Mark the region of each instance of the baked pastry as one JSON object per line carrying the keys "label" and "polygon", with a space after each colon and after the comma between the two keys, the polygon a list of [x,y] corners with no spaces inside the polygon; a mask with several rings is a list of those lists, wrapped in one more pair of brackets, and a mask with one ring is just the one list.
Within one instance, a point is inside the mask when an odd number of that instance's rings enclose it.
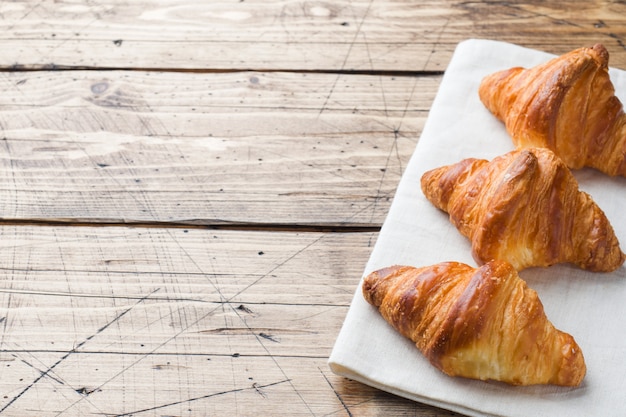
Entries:
{"label": "baked pastry", "polygon": [[517,385],[551,384],[566,386],[578,386],[584,378],[586,370],[583,354],[572,336],[556,329],[547,318],[537,293],[526,285],[511,265],[503,261],[492,261],[476,269],[463,263],[450,262],[419,268],[408,266],[393,266],[376,271],[365,277],[362,286],[364,298],[378,309],[383,318],[402,335],[412,340],[430,363],[448,375],[483,380],[495,380]]}
{"label": "baked pastry", "polygon": [[548,266],[559,263],[572,263],[588,271],[606,272],[613,271],[622,265],[625,258],[611,224],[602,210],[587,193],[579,190],[577,181],[565,164],[551,151],[545,148],[530,148],[513,151],[495,158],[491,161],[480,159],[466,159],[452,165],[440,167],[427,172],[421,177],[421,186],[425,195],[436,207],[449,213],[450,220],[462,234],[471,240],[473,258],[480,264],[495,259],[509,261],[518,271],[531,266]]}
{"label": "baked pastry", "polygon": [[479,96],[484,105],[499,119],[504,122],[507,130],[517,148],[534,147],[546,147],[552,150],[573,170],[587,166],[592,167],[612,176],[626,176],[626,116],[621,102],[615,95],[615,91],[608,72],[609,53],[602,44],[591,47],[580,48],[542,64],[528,69],[516,67],[494,73],[485,77],[479,86]]}

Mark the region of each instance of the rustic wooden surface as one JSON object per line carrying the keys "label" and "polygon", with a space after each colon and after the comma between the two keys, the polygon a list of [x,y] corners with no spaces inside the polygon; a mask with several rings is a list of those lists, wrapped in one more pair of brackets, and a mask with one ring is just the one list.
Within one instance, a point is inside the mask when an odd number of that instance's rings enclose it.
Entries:
{"label": "rustic wooden surface", "polygon": [[626,69],[626,5],[620,2],[533,2],[365,0],[329,2],[237,0],[191,1],[20,0],[0,3],[0,248],[0,367],[0,416],[199,416],[203,415],[412,416],[449,417],[459,415],[400,398],[332,374],[325,364],[404,169],[416,145],[446,67],[458,41],[473,37],[502,40],[559,54],[601,41],[610,50],[612,66]]}
{"label": "rustic wooden surface", "polygon": [[623,23],[626,5],[618,1],[495,1],[430,0],[420,1],[394,0],[308,1],[218,0],[192,2],[185,0],[134,1],[122,0],[103,0],[83,2],[72,0],[16,0],[0,5],[0,42],[2,50],[0,64],[9,68],[55,68],[62,67],[115,68],[257,70],[393,71],[443,71],[457,43],[469,37],[499,39],[560,54],[594,41],[606,43],[618,66],[625,66],[626,28]]}

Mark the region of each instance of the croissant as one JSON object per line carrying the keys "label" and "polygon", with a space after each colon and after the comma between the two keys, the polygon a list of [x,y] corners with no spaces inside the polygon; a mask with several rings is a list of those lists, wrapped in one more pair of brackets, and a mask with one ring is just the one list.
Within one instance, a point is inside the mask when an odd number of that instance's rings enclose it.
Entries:
{"label": "croissant", "polygon": [[516,67],[488,75],[480,82],[479,97],[486,107],[499,119],[503,121],[517,148],[534,147],[546,147],[552,150],[573,170],[587,166],[592,167],[612,176],[626,176],[626,116],[621,102],[616,96],[608,71],[609,53],[602,44],[591,47],[580,48],[542,64],[528,69]]}
{"label": "croissant", "polygon": [[517,385],[551,384],[565,386],[578,386],[584,378],[586,370],[583,354],[572,336],[556,329],[547,318],[537,293],[526,285],[511,265],[503,261],[491,261],[477,269],[462,263],[448,262],[426,267],[394,266],[375,271],[364,278],[362,290],[365,299],[378,309],[383,318],[402,335],[412,340],[432,365],[448,375],[483,380],[495,380]]}
{"label": "croissant", "polygon": [[425,195],[436,207],[449,213],[450,220],[464,236],[471,240],[473,258],[480,264],[495,259],[506,260],[518,270],[534,266],[548,266],[559,263],[572,263],[585,270],[600,272],[613,271],[622,265],[625,258],[611,224],[602,210],[587,193],[579,190],[577,181],[565,164],[551,150],[544,148],[530,148],[513,151],[490,160],[468,158],[452,165],[440,167],[424,173],[421,179],[421,186]]}

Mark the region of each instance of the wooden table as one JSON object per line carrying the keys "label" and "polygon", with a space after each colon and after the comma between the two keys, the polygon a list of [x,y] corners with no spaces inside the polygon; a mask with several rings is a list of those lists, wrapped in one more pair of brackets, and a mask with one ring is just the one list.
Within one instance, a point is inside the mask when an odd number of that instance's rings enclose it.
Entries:
{"label": "wooden table", "polygon": [[352,1],[170,0],[147,1],[95,0],[17,0],[0,2],[0,129],[1,297],[0,326],[0,415],[13,416],[249,416],[253,415],[360,416],[452,416],[456,414],[405,400],[332,374],[326,362],[405,167],[417,143],[446,66],[458,41],[473,37],[507,41],[557,54],[602,41],[611,53],[611,66],[626,69],[626,4],[601,1],[532,2],[369,0]]}

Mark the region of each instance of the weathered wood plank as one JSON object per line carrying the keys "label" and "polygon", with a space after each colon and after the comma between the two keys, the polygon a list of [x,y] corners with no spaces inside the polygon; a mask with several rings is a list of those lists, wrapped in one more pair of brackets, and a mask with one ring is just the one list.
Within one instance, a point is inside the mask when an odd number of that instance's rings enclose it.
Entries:
{"label": "weathered wood plank", "polygon": [[[0,260],[0,307],[3,329],[2,350],[76,350],[80,352],[115,352],[140,354],[152,351],[170,353],[234,355],[275,355],[313,357],[327,357],[351,300],[376,237],[376,233],[291,233],[169,229],[164,228],[3,226],[0,249],[5,255]],[[101,330],[114,324],[107,332]],[[86,339],[90,344],[80,345]]]}
{"label": "weathered wood plank", "polygon": [[190,2],[183,0],[137,1],[106,0],[95,3],[76,4],[73,0],[38,1],[18,0],[0,6],[0,66],[7,68],[56,68],[60,67],[213,69],[405,71],[444,71],[457,43],[470,37],[504,40],[557,54],[598,42],[604,42],[611,53],[613,66],[626,68],[626,30],[621,19],[626,13],[626,4],[597,0],[582,3],[574,0],[547,3],[530,0],[513,2],[434,0],[416,2],[407,0],[331,2],[315,1],[232,1]]}
{"label": "weathered wood plank", "polygon": [[4,368],[0,387],[0,410],[10,415],[83,415],[94,413],[109,415],[220,415],[236,406],[241,408],[233,415],[247,415],[252,410],[275,416],[289,403],[289,415],[324,415],[353,412],[367,416],[391,409],[402,415],[446,416],[451,414],[400,399],[333,375],[325,364],[359,280],[376,233],[292,233],[224,231],[174,228],[1,226],[0,289],[0,362]]}
{"label": "weathered wood plank", "polygon": [[0,145],[0,212],[3,219],[129,222],[179,222],[203,224],[255,223],[327,225],[381,225],[403,169],[414,149],[440,81],[438,76],[414,77],[246,72],[219,74],[84,71],[70,72],[0,73],[0,123],[2,138]]}
{"label": "weathered wood plank", "polygon": [[[356,382],[337,377],[331,373],[323,359],[282,357],[224,357],[207,354],[195,355],[169,354],[125,355],[105,353],[80,354],[72,353],[65,358],[63,352],[19,352],[1,356],[3,370],[3,395],[0,399],[0,408],[5,415],[30,417],[102,415],[121,416],[176,416],[180,415],[221,416],[279,415],[300,416],[378,416],[382,415],[436,417],[452,417],[456,414],[399,398]],[[42,379],[40,374],[47,371]]]}

